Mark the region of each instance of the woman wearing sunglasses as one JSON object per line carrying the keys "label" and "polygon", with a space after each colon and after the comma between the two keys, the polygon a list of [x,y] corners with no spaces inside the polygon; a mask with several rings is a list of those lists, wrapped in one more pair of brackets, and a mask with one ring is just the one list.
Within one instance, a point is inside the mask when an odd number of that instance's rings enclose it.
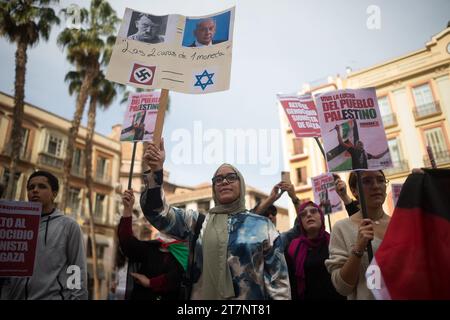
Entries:
{"label": "woman wearing sunglasses", "polygon": [[292,300],[318,300],[322,299],[331,300],[341,300],[345,298],[337,293],[331,282],[330,275],[325,267],[324,262],[329,256],[328,248],[330,236],[325,230],[324,215],[322,211],[318,205],[309,201],[299,205],[296,225],[299,230],[299,236],[295,238],[288,244],[286,253],[285,253],[290,277]]}
{"label": "woman wearing sunglasses", "polygon": [[[370,300],[374,298],[367,286],[365,274],[370,262],[366,250],[367,246],[370,240],[374,255],[383,240],[390,218],[383,210],[383,206],[386,196],[386,186],[388,182],[380,169],[379,171],[361,171],[361,182],[367,209],[368,219],[363,219],[361,211],[359,211],[350,217],[339,221],[334,225],[330,243],[330,258],[325,262],[328,270],[331,274],[331,278],[334,286],[339,293],[345,296],[350,300]],[[356,172],[351,172],[349,179],[350,190],[357,200],[359,200]]]}
{"label": "woman wearing sunglasses", "polygon": [[[243,299],[291,299],[287,266],[279,234],[272,223],[264,217],[250,212],[245,208],[245,182],[240,172],[234,167],[228,164],[223,164],[215,172],[212,179],[213,198],[216,205],[206,214],[194,246],[194,261],[192,267],[192,290],[191,299],[210,300]],[[191,210],[184,210],[169,206],[166,202],[162,188],[163,178],[162,172],[165,155],[163,143],[159,147],[150,142],[143,156],[154,173],[149,175],[147,187],[141,197],[141,207],[146,217],[157,229],[178,239],[191,241],[195,237],[199,216],[198,212]]]}

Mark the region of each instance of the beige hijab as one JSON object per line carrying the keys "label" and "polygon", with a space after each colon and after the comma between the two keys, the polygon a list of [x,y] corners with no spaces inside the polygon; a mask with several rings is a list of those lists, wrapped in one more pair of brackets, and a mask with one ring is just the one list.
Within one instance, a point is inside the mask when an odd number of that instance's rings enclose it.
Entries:
{"label": "beige hijab", "polygon": [[215,176],[221,167],[228,166],[238,175],[240,184],[240,195],[236,200],[228,204],[220,204],[213,185],[213,198],[215,202],[215,206],[209,212],[210,216],[203,236],[203,272],[202,270],[200,289],[202,299],[211,300],[221,300],[235,297],[235,293],[232,280],[231,272],[227,262],[228,254],[228,240],[229,236],[228,225],[228,216],[245,211],[245,183],[242,175],[236,168],[229,164],[223,164],[217,170],[214,175]]}

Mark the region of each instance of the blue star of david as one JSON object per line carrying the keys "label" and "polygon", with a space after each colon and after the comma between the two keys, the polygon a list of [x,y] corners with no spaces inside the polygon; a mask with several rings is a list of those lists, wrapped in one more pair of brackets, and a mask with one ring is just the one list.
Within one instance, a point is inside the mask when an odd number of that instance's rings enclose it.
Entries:
{"label": "blue star of david", "polygon": [[[214,75],[214,73],[208,73],[205,69],[203,73],[199,75],[195,75],[197,82],[193,85],[196,86],[200,86],[202,89],[203,91],[209,85],[210,85],[214,84],[212,80],[212,78]],[[203,83],[202,80],[203,77],[207,77],[207,79],[208,79],[206,83]]]}

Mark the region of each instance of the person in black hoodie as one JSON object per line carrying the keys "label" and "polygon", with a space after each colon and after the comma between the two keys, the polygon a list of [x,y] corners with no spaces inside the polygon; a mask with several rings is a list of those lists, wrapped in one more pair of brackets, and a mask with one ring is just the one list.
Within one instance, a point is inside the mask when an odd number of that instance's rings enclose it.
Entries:
{"label": "person in black hoodie", "polygon": [[132,190],[125,190],[122,197],[124,208],[123,215],[120,221],[118,229],[119,240],[121,249],[129,261],[126,299],[135,300],[177,300],[180,295],[180,286],[183,274],[187,267],[188,249],[187,243],[173,239],[161,234],[157,240],[143,241],[139,240],[133,235],[132,226],[132,212],[135,198]]}

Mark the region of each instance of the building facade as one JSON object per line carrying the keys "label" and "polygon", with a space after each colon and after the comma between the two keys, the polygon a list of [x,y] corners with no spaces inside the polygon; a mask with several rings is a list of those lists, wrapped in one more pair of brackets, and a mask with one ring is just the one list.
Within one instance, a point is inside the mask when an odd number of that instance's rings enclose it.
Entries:
{"label": "building facade", "polygon": [[[78,134],[69,182],[70,186],[69,190],[63,190],[61,185],[63,172],[63,165],[71,122],[63,118],[25,102],[24,110],[23,127],[25,131],[24,140],[15,181],[14,200],[27,201],[26,183],[30,175],[36,170],[44,170],[52,173],[60,180],[60,190],[55,202],[59,203],[63,192],[68,192],[68,204],[65,210],[66,214],[72,216],[80,225],[83,231],[87,250],[89,275],[92,273],[92,252],[90,246],[89,232],[87,190],[85,180],[84,154],[87,129],[81,126]],[[94,138],[93,154],[94,204],[94,218],[99,264],[99,277],[101,281],[101,297],[106,298],[111,271],[114,265],[115,241],[115,217],[117,213],[120,196],[117,192],[119,185],[119,169],[121,158],[121,144],[111,138],[95,133]],[[10,178],[9,171],[11,148],[10,139],[12,129],[13,97],[0,92],[0,179],[5,186]]]}
{"label": "building facade", "polygon": [[[424,48],[365,69],[348,73],[346,78],[330,78],[327,84],[311,88],[307,83],[300,93],[309,92],[313,94],[337,89],[375,87],[388,143],[394,166],[384,171],[391,183],[403,183],[413,168],[431,167],[427,151],[427,145],[431,148],[438,168],[450,168],[450,32],[450,28],[446,28],[426,43]],[[300,199],[312,199],[312,193],[310,177],[326,172],[326,167],[319,149],[313,139],[295,139],[280,106],[280,116],[284,133],[285,155]],[[394,208],[391,187],[388,185],[388,197],[385,204],[387,213],[392,213]],[[347,216],[345,211],[331,215],[332,223]],[[291,221],[295,215],[292,208],[290,214]],[[341,176],[347,178],[347,173]]]}

